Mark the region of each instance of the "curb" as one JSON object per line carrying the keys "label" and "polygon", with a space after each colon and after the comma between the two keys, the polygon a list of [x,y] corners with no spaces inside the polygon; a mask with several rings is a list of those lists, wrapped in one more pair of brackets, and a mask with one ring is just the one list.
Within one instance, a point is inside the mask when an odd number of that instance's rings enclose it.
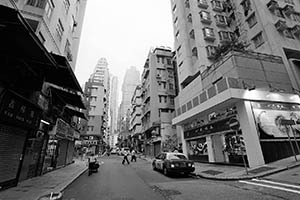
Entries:
{"label": "curb", "polygon": [[60,192],[62,192],[71,184],[78,178],[88,170],[88,169],[86,166],[82,171],[73,178],[66,183],[60,190],[59,188]]}
{"label": "curb", "polygon": [[268,172],[265,173],[260,175],[255,175],[243,177],[215,177],[207,176],[200,174],[193,173],[194,175],[199,177],[201,178],[213,180],[226,181],[230,181],[245,180],[249,180],[255,178],[259,178],[267,176],[291,169],[295,168],[300,166],[300,163],[292,166],[289,166],[275,170]]}

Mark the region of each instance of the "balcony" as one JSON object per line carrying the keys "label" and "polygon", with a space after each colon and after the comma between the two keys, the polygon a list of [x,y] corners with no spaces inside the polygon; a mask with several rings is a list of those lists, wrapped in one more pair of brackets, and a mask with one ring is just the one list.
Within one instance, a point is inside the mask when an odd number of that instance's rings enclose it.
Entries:
{"label": "balcony", "polygon": [[284,31],[286,28],[287,30],[287,27],[286,22],[282,20],[278,20],[275,24],[275,28],[278,29],[276,30],[281,32]]}
{"label": "balcony", "polygon": [[213,31],[213,29],[206,29],[208,28],[205,29],[204,27],[203,32],[204,36],[204,40],[210,41],[214,41],[216,39],[215,35]]}
{"label": "balcony", "polygon": [[284,13],[288,16],[295,12],[294,7],[290,5],[287,5],[282,9]]}
{"label": "balcony", "polygon": [[291,30],[293,34],[296,34],[294,35],[299,36],[300,34],[300,25],[295,25]]}
{"label": "balcony", "polygon": [[216,21],[216,25],[220,27],[226,27],[227,25],[227,21],[225,16],[221,15],[216,15],[215,17]]}
{"label": "balcony", "polygon": [[279,6],[278,2],[274,0],[270,0],[267,4],[268,9],[272,12],[278,8],[279,8]]}
{"label": "balcony", "polygon": [[212,10],[216,11],[217,12],[222,12],[223,10],[223,5],[221,1],[213,0],[212,3]]}
{"label": "balcony", "polygon": [[210,16],[209,13],[205,12],[206,11],[201,11],[200,14],[200,21],[203,23],[207,24],[211,24],[212,21]]}
{"label": "balcony", "polygon": [[198,7],[201,8],[207,9],[209,5],[208,6],[207,0],[198,0]]}

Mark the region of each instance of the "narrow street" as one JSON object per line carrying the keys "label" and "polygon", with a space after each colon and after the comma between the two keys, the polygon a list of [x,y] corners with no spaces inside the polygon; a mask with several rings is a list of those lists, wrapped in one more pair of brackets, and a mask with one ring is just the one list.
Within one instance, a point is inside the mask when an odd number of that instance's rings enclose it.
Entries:
{"label": "narrow street", "polygon": [[[254,185],[247,182],[258,182],[251,180],[246,182],[236,181],[217,181],[179,175],[174,175],[168,178],[158,171],[153,171],[149,162],[140,159],[135,163],[130,163],[130,165],[122,165],[121,162],[122,157],[116,156],[111,156],[100,159],[103,163],[100,168],[99,172],[89,176],[85,173],[69,186],[64,192],[64,200],[98,199],[109,200],[117,200],[121,199],[132,200],[141,200],[156,199],[160,200],[169,199],[179,200],[210,199],[226,199],[230,200],[249,199],[265,200],[294,199],[299,199],[299,194],[286,190],[282,190],[275,187],[265,187],[258,184]],[[300,189],[294,188],[295,191]]]}

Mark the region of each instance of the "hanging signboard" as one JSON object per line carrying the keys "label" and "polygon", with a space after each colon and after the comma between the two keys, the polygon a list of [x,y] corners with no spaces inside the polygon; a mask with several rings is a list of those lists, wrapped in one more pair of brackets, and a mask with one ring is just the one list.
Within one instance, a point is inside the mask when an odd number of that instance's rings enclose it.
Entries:
{"label": "hanging signboard", "polygon": [[0,120],[18,126],[28,128],[34,128],[39,125],[40,117],[41,119],[42,110],[37,106],[31,102],[16,93],[9,90],[7,90],[1,100],[0,109],[0,116],[1,116]]}

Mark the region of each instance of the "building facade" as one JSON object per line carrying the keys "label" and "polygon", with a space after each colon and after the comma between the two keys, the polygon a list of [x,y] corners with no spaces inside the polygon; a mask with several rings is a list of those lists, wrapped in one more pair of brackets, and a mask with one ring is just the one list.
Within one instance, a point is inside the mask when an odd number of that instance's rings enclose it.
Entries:
{"label": "building facade", "polygon": [[121,102],[119,107],[118,120],[118,143],[122,146],[126,146],[131,145],[129,137],[130,135],[129,129],[130,125],[129,123],[130,119],[130,111],[131,99],[135,90],[135,89],[140,83],[140,72],[136,69],[137,68],[133,66],[126,70],[122,86],[122,93]]}
{"label": "building facade", "polygon": [[[299,2],[293,1],[253,1],[249,0],[233,1],[228,0],[220,1],[215,0],[211,1],[202,0],[192,1],[171,0],[174,32],[174,41],[178,66],[178,74],[180,93],[175,99],[176,111],[176,116],[173,120],[173,124],[178,126],[182,137],[184,152],[192,159],[204,162],[222,163],[247,165],[251,167],[257,166],[293,155],[294,150],[297,146],[289,146],[288,135],[298,131],[296,124],[292,130],[282,130],[285,126],[280,117],[297,121],[295,114],[299,105],[299,97],[295,94],[298,89],[299,76],[297,72],[297,53],[300,49],[297,29]],[[240,127],[232,129],[230,125],[235,120],[239,121]],[[285,146],[285,150],[279,150],[281,146]]]}
{"label": "building facade", "polygon": [[79,45],[83,22],[84,15],[86,7],[87,0],[74,1],[68,0],[27,0],[21,1],[9,0],[5,0],[0,2],[0,4],[14,8],[19,10],[24,18],[25,18],[30,25],[33,30],[47,50],[56,54],[64,56],[67,58],[73,70],[75,70],[76,63]]}
{"label": "building facade", "polygon": [[87,110],[88,120],[84,126],[83,124],[84,130],[82,133],[83,140],[83,144],[89,146],[89,151],[96,153],[103,150],[108,143],[107,139],[108,129],[108,123],[109,115],[108,117],[109,109],[109,85],[110,87],[109,78],[109,73],[108,64],[105,58],[101,58],[95,67],[94,71],[89,78],[88,82],[86,82],[84,91],[86,99],[88,111]]}
{"label": "building facade", "polygon": [[[175,127],[171,125],[174,112],[174,99],[176,95],[175,67],[172,61],[174,53],[170,49],[163,47],[159,47],[149,51],[142,75],[142,92],[141,96],[142,100],[142,131],[144,135],[145,147],[145,155],[155,156],[162,151],[173,150],[177,145],[176,134]],[[169,145],[173,144],[173,146]]]}
{"label": "building facade", "polygon": [[141,116],[142,112],[141,108],[142,104],[141,93],[141,87],[142,86],[138,85],[135,90],[132,97],[131,101],[130,114],[130,125],[129,130],[131,138],[132,143],[132,147],[136,150],[135,151],[141,152],[144,150],[142,128]]}
{"label": "building facade", "polygon": [[110,130],[109,143],[111,147],[115,147],[115,145],[117,142],[118,133],[117,132],[117,120],[118,112],[117,114],[118,96],[118,79],[116,76],[112,76],[111,80],[110,95],[110,119],[111,117],[110,124]]}

